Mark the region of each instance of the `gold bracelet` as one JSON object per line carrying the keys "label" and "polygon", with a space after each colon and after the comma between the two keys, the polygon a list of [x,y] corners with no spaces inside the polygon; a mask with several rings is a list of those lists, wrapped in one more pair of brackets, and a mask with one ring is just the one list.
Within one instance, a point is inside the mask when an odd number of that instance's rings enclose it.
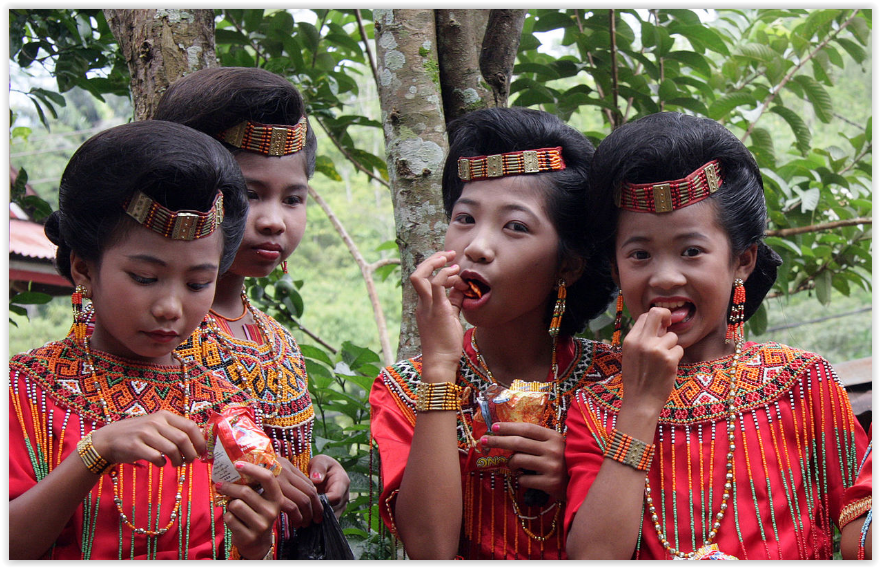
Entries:
{"label": "gold bracelet", "polygon": [[114,465],[112,464],[98,454],[92,443],[92,431],[88,434],[77,443],[77,451],[87,469],[91,472],[98,475],[102,475]]}
{"label": "gold bracelet", "polygon": [[636,439],[615,429],[614,429],[610,438],[606,438],[606,447],[604,452],[604,456],[628,466],[641,471],[648,471],[655,451],[655,446]]}
{"label": "gold bracelet", "polygon": [[460,396],[462,391],[461,387],[454,383],[445,382],[439,383],[434,383],[420,382],[416,389],[416,411],[421,412],[438,410],[442,411],[459,410],[460,406]]}

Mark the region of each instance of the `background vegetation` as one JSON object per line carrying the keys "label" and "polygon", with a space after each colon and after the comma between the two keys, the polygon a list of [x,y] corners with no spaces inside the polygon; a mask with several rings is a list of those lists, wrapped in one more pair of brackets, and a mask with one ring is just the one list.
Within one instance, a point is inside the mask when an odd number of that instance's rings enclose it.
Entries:
{"label": "background vegetation", "polygon": [[[510,86],[510,103],[554,112],[598,142],[615,126],[653,111],[678,110],[718,119],[745,141],[762,167],[771,217],[769,242],[786,262],[771,297],[749,325],[751,338],[778,340],[821,353],[834,362],[871,355],[870,311],[836,317],[868,306],[871,295],[872,136],[871,117],[871,10],[531,10],[526,14]],[[385,62],[372,63],[376,47],[374,23],[394,10],[216,10],[216,53],[222,65],[258,65],[289,77],[302,90],[319,128],[319,174],[311,181],[371,262],[396,258],[395,229],[376,80]],[[306,237],[290,260],[291,274],[278,286],[279,274],[249,284],[260,305],[292,329],[307,357],[311,390],[317,409],[316,449],[337,455],[352,476],[353,501],[343,522],[361,557],[384,558],[392,554],[367,489],[377,481],[369,469],[367,392],[381,365],[379,337],[358,267],[323,212],[311,202]],[[126,65],[101,10],[34,10],[10,9],[11,162],[26,171],[36,190],[54,208],[59,175],[70,154],[91,132],[131,119]],[[31,308],[31,320],[12,314],[19,327],[10,327],[10,351],[14,353],[62,336],[69,325],[69,304],[65,298]],[[375,273],[379,298],[391,331],[402,323],[400,269],[388,264]],[[611,315],[593,321],[586,335],[596,338],[610,337]],[[434,72],[426,47],[424,64]],[[24,311],[14,298],[10,310]],[[822,319],[806,326],[782,327]]]}

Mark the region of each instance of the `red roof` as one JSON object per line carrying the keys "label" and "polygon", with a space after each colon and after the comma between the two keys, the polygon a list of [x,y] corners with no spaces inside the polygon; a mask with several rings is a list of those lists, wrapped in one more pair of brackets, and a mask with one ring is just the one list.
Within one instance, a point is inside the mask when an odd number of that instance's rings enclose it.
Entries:
{"label": "red roof", "polygon": [[53,260],[57,247],[45,236],[43,225],[30,221],[10,218],[9,253],[28,257]]}

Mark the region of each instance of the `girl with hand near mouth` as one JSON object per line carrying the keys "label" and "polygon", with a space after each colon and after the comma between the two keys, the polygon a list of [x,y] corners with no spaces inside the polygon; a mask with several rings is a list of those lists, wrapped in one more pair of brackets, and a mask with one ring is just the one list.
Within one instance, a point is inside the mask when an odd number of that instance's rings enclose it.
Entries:
{"label": "girl with hand near mouth", "polygon": [[568,437],[565,453],[570,478],[565,525],[569,557],[605,559],[735,558],[744,559],[830,559],[832,555],[832,524],[836,524],[867,440],[829,363],[817,355],[776,343],[757,344],[743,341],[743,326],[771,288],[781,259],[763,243],[767,216],[761,175],[753,156],[735,136],[713,120],[674,113],[658,113],[618,128],[600,144],[593,161],[593,184],[598,197],[619,207],[611,256],[615,281],[619,284],[618,323],[624,299],[635,322],[623,343],[620,373],[579,390],[568,414]]}
{"label": "girl with hand near mouth", "polygon": [[[449,125],[450,147],[443,175],[443,200],[449,220],[444,251],[433,254],[420,264],[409,278],[419,295],[417,317],[423,354],[385,369],[375,381],[371,394],[371,431],[380,451],[383,490],[378,504],[384,521],[403,543],[411,558],[449,559],[457,556],[468,559],[565,558],[561,525],[567,481],[563,456],[565,415],[572,392],[586,380],[599,344],[572,337],[607,306],[613,286],[609,274],[594,263],[595,237],[603,232],[603,217],[587,188],[592,147],[585,137],[546,112],[516,108],[473,111]],[[540,423],[496,422],[490,434],[476,441],[471,436],[479,396],[495,384],[508,388],[515,379],[545,386],[549,395]],[[504,469],[480,467],[479,456],[499,447],[513,452]],[[474,327],[463,333],[460,314]],[[585,218],[585,212],[595,213],[595,219]]]}
{"label": "girl with hand near mouth", "polygon": [[[211,414],[229,404],[250,402],[240,389],[174,349],[191,334],[210,308],[218,274],[229,266],[241,239],[246,215],[245,183],[233,159],[217,141],[188,127],[151,120],[115,127],[90,138],[73,155],[60,182],[59,209],[46,221],[46,235],[57,245],[56,268],[73,283],[74,334],[10,360],[9,509],[9,546],[11,559],[181,559],[238,557],[258,560],[274,555],[273,527],[283,498],[274,474],[251,463],[236,462],[236,468],[258,480],[262,489],[220,482],[214,488],[230,498],[226,511],[212,504],[211,465],[198,459],[207,451],[201,430]],[[83,298],[91,298],[93,324],[90,333],[82,310]]]}
{"label": "girl with hand near mouth", "polygon": [[309,179],[315,171],[317,140],[305,113],[305,104],[299,92],[288,80],[263,69],[227,67],[199,70],[180,79],[167,88],[157,108],[155,118],[185,124],[220,140],[233,155],[246,179],[249,209],[244,237],[230,269],[221,275],[210,314],[182,349],[203,361],[209,368],[219,370],[257,400],[264,426],[284,467],[280,480],[285,499],[282,510],[287,514],[278,530],[284,556],[290,527],[299,528],[321,521],[323,509],[318,494],[324,492],[338,518],[348,502],[349,478],[341,464],[331,456],[311,454],[314,413],[308,389],[305,362],[293,335],[273,318],[252,305],[244,288],[245,277],[266,277],[280,265],[286,274],[287,257],[293,253],[304,236]]}

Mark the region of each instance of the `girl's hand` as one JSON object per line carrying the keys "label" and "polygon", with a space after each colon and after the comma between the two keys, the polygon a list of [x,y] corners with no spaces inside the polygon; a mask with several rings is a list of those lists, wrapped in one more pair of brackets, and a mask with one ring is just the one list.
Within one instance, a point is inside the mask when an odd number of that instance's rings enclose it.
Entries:
{"label": "girl's hand", "polygon": [[[422,262],[409,277],[418,297],[416,316],[422,347],[423,366],[429,373],[436,368],[457,370],[462,352],[463,329],[459,319],[464,290],[467,286],[458,275],[460,269],[459,265],[445,266],[456,257],[454,251],[442,251],[433,254]],[[446,289],[451,289],[448,295]]]}
{"label": "girl's hand", "polygon": [[674,386],[678,365],[683,355],[683,348],[677,344],[678,336],[666,330],[671,322],[671,312],[664,308],[654,307],[639,317],[623,342],[622,353],[622,376],[624,387],[624,408],[628,405],[642,410],[647,414],[657,417],[665,404]]}
{"label": "girl's hand", "polygon": [[309,472],[311,480],[316,484],[317,492],[325,494],[337,518],[341,517],[349,500],[349,493],[350,479],[343,467],[336,459],[326,455],[318,455],[313,457],[309,464]]}
{"label": "girl's hand", "polygon": [[232,544],[237,547],[243,559],[262,559],[271,549],[273,542],[273,526],[281,511],[281,505],[284,498],[278,481],[272,472],[254,464],[239,461],[234,464],[239,473],[246,474],[258,481],[263,490],[260,494],[252,487],[225,482],[216,484],[217,492],[230,497],[224,515],[224,521],[232,534]]}
{"label": "girl's hand", "polygon": [[285,458],[277,456],[278,461],[282,466],[282,470],[277,479],[282,493],[281,510],[288,515],[288,519],[293,527],[298,528],[321,522],[323,510],[315,484],[301,471]]}
{"label": "girl's hand", "polygon": [[523,474],[518,477],[519,483],[522,487],[538,489],[550,495],[552,499],[560,501],[565,500],[568,478],[564,455],[564,439],[560,433],[536,424],[515,422],[501,422],[493,424],[492,428],[494,435],[485,435],[481,441],[485,448],[502,448],[514,451],[507,464],[510,471],[527,470],[534,473]]}
{"label": "girl's hand", "polygon": [[110,463],[133,463],[139,460],[144,460],[162,468],[167,462],[174,466],[193,462],[206,452],[206,444],[201,430],[194,421],[165,410],[143,416],[129,418],[111,423],[94,431],[92,435],[92,443],[98,454]]}

